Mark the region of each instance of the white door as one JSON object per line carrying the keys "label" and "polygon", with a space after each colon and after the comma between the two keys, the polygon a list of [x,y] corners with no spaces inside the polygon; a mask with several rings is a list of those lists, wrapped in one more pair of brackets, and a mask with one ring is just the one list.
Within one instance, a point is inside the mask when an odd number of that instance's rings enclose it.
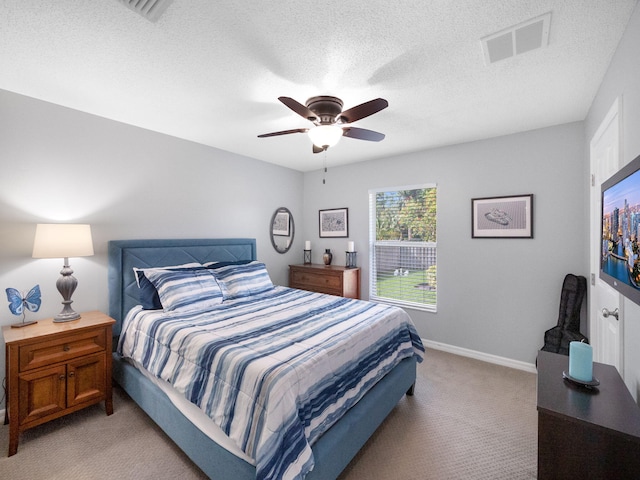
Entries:
{"label": "white door", "polygon": [[[599,267],[602,232],[601,228],[601,184],[619,169],[620,161],[619,135],[620,129],[620,98],[613,105],[592,139],[590,146],[591,177],[590,214],[590,244],[591,276],[589,301],[590,325],[590,340],[594,349],[594,360],[615,366],[623,376],[623,318],[621,295],[599,278]],[[617,311],[617,316],[606,313]]]}

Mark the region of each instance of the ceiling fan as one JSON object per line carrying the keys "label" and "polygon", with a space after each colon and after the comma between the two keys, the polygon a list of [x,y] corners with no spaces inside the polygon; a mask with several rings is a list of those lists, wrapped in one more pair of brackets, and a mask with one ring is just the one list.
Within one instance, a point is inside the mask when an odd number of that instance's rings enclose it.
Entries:
{"label": "ceiling fan", "polygon": [[374,131],[350,126],[349,124],[378,112],[387,107],[388,103],[385,99],[379,98],[361,104],[342,112],[343,103],[341,99],[331,96],[317,96],[309,98],[304,105],[289,97],[280,96],[278,100],[299,115],[313,123],[314,127],[287,130],[258,135],[261,138],[297,133],[308,133],[313,143],[313,153],[319,153],[336,144],[342,136],[362,140],[379,142],[385,138],[384,134]]}

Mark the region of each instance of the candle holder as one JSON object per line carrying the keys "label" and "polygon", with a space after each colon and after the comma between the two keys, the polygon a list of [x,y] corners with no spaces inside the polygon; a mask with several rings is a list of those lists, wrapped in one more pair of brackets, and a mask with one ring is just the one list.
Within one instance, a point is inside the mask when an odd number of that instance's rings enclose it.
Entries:
{"label": "candle holder", "polygon": [[356,268],[356,260],[357,252],[353,251],[346,251],[346,267],[349,268]]}
{"label": "candle holder", "polygon": [[574,384],[585,388],[590,390],[600,385],[598,378],[592,377],[592,381],[585,381],[575,378],[571,376],[565,371],[563,371],[563,378],[569,381]]}
{"label": "candle holder", "polygon": [[312,263],[311,258],[311,250],[304,250],[304,264],[310,264]]}

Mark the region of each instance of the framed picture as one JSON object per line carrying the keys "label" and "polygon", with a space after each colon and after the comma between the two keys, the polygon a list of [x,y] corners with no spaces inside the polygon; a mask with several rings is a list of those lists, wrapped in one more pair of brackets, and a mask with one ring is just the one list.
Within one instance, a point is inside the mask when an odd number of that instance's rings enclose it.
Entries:
{"label": "framed picture", "polygon": [[533,194],[508,196],[480,198],[472,199],[472,238],[533,238]]}
{"label": "framed picture", "polygon": [[319,210],[319,235],[321,238],[326,237],[331,237],[335,238],[342,237],[348,237],[348,208],[342,208],[338,209]]}
{"label": "framed picture", "polygon": [[272,227],[272,234],[276,236],[289,236],[290,224],[290,213],[287,211],[278,211],[274,216]]}

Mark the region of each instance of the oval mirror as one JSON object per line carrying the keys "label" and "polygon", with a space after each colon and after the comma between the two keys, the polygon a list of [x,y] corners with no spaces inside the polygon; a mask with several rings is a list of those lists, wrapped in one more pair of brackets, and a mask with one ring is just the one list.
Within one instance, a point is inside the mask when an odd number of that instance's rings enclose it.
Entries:
{"label": "oval mirror", "polygon": [[284,207],[279,207],[274,213],[271,219],[270,226],[270,236],[272,245],[277,252],[282,254],[287,252],[290,248],[293,242],[295,230],[293,217],[290,211]]}

